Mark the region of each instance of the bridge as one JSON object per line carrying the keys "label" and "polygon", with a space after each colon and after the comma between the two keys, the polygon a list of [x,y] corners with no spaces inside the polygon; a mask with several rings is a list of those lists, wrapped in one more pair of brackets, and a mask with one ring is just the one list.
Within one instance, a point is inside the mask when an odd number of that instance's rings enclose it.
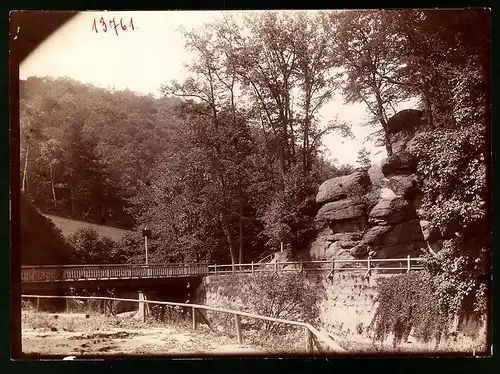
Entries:
{"label": "bridge", "polygon": [[55,287],[80,287],[84,285],[98,285],[115,287],[126,284],[134,287],[139,285],[157,284],[162,281],[169,281],[173,284],[179,282],[200,281],[203,277],[211,275],[244,274],[255,274],[265,272],[301,272],[323,274],[330,276],[337,272],[364,272],[365,277],[371,276],[373,272],[392,273],[404,272],[423,269],[423,258],[407,258],[387,259],[316,261],[298,261],[220,265],[215,264],[211,265],[200,263],[141,265],[108,264],[104,265],[63,265],[23,266],[21,273],[21,285],[23,290],[45,289]]}
{"label": "bridge", "polygon": [[[423,258],[408,258],[322,261],[296,261],[222,265],[216,264],[210,265],[201,263],[179,264],[133,265],[116,264],[96,265],[69,265],[23,266],[21,273],[21,291],[22,295],[37,294],[36,301],[37,309],[63,310],[67,308],[64,297],[87,294],[102,297],[110,296],[141,301],[150,300],[194,303],[199,299],[198,289],[206,276],[223,276],[231,274],[246,274],[250,276],[263,273],[303,273],[331,277],[338,272],[356,272],[368,278],[373,274],[392,274],[424,269]],[[131,311],[135,304],[124,303],[119,304],[119,311]],[[42,295],[58,297],[52,304],[44,304]],[[142,314],[145,317],[144,304],[140,303]],[[102,309],[107,310],[104,303]]]}

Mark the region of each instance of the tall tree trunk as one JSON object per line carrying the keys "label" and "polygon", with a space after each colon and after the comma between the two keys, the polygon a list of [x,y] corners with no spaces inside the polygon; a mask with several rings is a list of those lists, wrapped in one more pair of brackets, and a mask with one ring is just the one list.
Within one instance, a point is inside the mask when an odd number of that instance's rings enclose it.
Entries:
{"label": "tall tree trunk", "polygon": [[229,247],[230,254],[231,258],[231,263],[234,264],[236,263],[236,244],[234,238],[232,234],[231,229],[227,215],[225,211],[220,212],[220,219],[222,223],[224,231],[225,231]]}
{"label": "tall tree trunk", "polygon": [[430,94],[427,85],[424,80],[425,79],[421,78],[423,99],[425,107],[425,115],[427,119],[427,123],[432,130],[434,127],[434,123],[432,111],[432,105],[430,99]]}
{"label": "tall tree trunk", "polygon": [[51,184],[52,196],[53,198],[54,208],[57,208],[57,203],[55,190],[54,175],[53,167],[51,164],[50,168]]}
{"label": "tall tree trunk", "polygon": [[30,146],[29,142],[27,148],[27,149],[25,157],[25,161],[23,173],[22,188],[22,192],[24,193],[26,189],[27,174],[28,162]]}
{"label": "tall tree trunk", "polygon": [[279,155],[280,163],[280,170],[283,184],[285,184],[286,169],[285,158],[285,149],[284,142],[282,141],[280,141]]}
{"label": "tall tree trunk", "polygon": [[243,259],[244,241],[243,243],[244,235],[244,228],[243,224],[244,218],[244,211],[243,213],[244,203],[243,198],[241,192],[241,187],[242,186],[238,185],[238,189],[239,211],[239,264],[243,263]]}
{"label": "tall tree trunk", "polygon": [[385,145],[387,153],[388,156],[392,156],[393,152],[391,143],[388,129],[387,122],[384,116],[384,111],[382,99],[380,93],[380,92],[377,88],[376,90],[376,94],[377,106],[379,118],[379,122],[381,123],[384,133]]}
{"label": "tall tree trunk", "polygon": [[309,89],[306,94],[305,111],[304,125],[303,144],[303,166],[304,176],[309,172],[308,151],[309,153],[309,126],[310,118],[309,114],[310,108],[310,102],[311,98],[310,98]]}

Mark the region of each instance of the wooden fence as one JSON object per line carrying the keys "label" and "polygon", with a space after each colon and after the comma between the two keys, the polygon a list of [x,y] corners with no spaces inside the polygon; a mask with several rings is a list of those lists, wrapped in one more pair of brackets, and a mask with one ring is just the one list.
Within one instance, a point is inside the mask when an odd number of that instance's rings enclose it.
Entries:
{"label": "wooden fence", "polygon": [[345,353],[347,351],[341,347],[324,331],[320,331],[308,323],[293,321],[254,314],[246,312],[220,308],[197,304],[190,304],[174,302],[154,301],[141,299],[130,299],[106,297],[78,296],[58,296],[36,295],[24,295],[20,296],[25,299],[37,299],[37,306],[41,298],[50,299],[84,299],[131,302],[139,303],[139,310],[145,311],[144,305],[147,304],[173,306],[182,307],[191,309],[192,328],[196,330],[198,322],[196,316],[199,315],[204,322],[210,327],[210,323],[203,314],[198,311],[203,310],[233,315],[235,332],[238,343],[243,344],[243,335],[244,331],[241,324],[241,317],[245,317],[260,320],[300,327],[304,330],[304,348],[306,353],[313,353],[315,348],[320,353],[330,352]]}
{"label": "wooden fence", "polygon": [[373,272],[408,272],[412,270],[420,270],[424,268],[422,258],[413,258],[409,256],[405,258],[393,259],[340,260],[328,261],[300,261],[265,263],[229,264],[230,265],[185,264],[137,265],[70,265],[22,266],[21,281],[25,283],[38,283],[60,281],[80,281],[130,279],[182,277],[232,274],[238,273],[253,274],[261,272],[293,272],[326,273],[330,276],[337,272],[350,272],[363,271],[365,277],[371,276]]}

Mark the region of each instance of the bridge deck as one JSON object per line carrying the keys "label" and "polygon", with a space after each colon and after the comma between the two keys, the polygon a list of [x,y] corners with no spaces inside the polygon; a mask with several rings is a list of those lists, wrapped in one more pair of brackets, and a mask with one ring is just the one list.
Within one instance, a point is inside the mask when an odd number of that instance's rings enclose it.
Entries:
{"label": "bridge deck", "polygon": [[295,272],[299,271],[312,272],[355,271],[373,271],[380,270],[401,272],[413,270],[419,270],[423,268],[421,258],[412,258],[408,257],[403,259],[359,260],[312,261],[302,262],[287,262],[223,265],[211,265],[199,263],[185,264],[137,265],[116,265],[112,264],[102,265],[60,265],[38,266],[22,266],[21,282],[25,284],[58,282],[65,281],[69,282],[111,280],[144,279],[199,277],[210,275],[234,273],[242,273],[251,274],[261,272],[288,271]]}

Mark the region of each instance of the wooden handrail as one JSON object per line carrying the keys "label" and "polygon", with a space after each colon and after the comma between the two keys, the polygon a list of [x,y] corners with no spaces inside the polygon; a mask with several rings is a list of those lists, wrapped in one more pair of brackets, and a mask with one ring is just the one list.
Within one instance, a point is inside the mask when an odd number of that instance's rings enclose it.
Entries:
{"label": "wooden handrail", "polygon": [[[177,306],[195,309],[199,309],[228,314],[231,314],[240,317],[242,316],[255,319],[285,324],[302,327],[307,330],[318,339],[323,342],[332,350],[339,352],[348,352],[341,347],[325,332],[321,332],[308,323],[288,320],[266,316],[240,311],[228,309],[207,306],[207,305],[160,301],[144,300],[120,298],[93,296],[69,296],[37,295],[21,295],[21,298],[36,298],[38,303],[40,298],[51,299],[55,299],[59,298],[68,299],[83,299],[116,301],[141,303],[159,305]],[[240,329],[238,336],[238,340],[242,341],[241,330],[241,326],[237,325],[236,329]],[[308,347],[308,352],[312,352],[312,347],[306,339],[306,347]],[[197,326],[193,321],[193,329]],[[195,314],[193,312],[193,320]]]}

